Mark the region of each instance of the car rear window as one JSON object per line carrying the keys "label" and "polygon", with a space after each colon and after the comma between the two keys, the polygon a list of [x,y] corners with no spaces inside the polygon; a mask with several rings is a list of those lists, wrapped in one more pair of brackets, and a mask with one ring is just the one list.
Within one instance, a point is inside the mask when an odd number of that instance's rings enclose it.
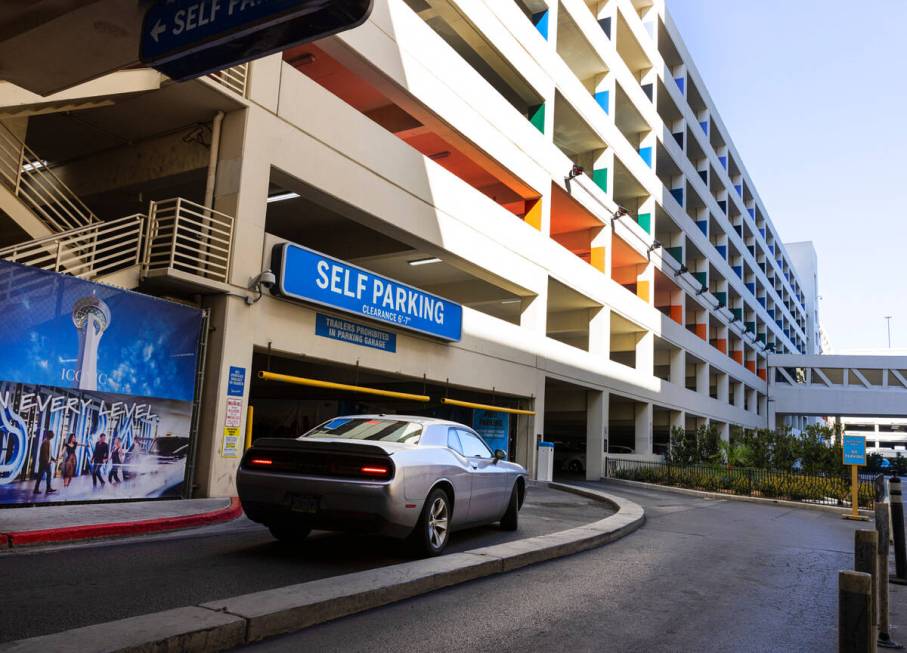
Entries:
{"label": "car rear window", "polygon": [[401,420],[374,418],[335,418],[304,434],[301,438],[341,438],[370,441],[398,442],[412,444],[418,443],[422,430],[422,424]]}

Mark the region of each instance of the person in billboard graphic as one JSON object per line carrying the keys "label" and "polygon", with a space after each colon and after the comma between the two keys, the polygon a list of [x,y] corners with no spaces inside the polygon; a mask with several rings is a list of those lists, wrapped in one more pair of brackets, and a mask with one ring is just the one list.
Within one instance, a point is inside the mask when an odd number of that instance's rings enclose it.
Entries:
{"label": "person in billboard graphic", "polygon": [[47,430],[39,447],[39,466],[34,490],[34,494],[38,494],[42,479],[46,479],[45,494],[48,495],[57,491],[51,487],[52,469],[52,464],[57,460],[51,456],[51,444],[54,437],[53,431]]}
{"label": "person in billboard graphic", "polygon": [[75,474],[77,454],[77,450],[80,445],[77,442],[75,433],[70,433],[68,438],[63,447],[63,464],[62,471],[64,488],[69,487],[73,477]]}
{"label": "person in billboard graphic", "polygon": [[120,436],[115,436],[111,453],[111,461],[112,463],[110,472],[108,476],[108,481],[112,484],[115,482],[120,483],[119,471],[121,466],[123,463],[123,451]]}
{"label": "person in billboard graphic", "polygon": [[100,482],[102,488],[105,484],[102,473],[102,468],[109,456],[109,446],[106,442],[106,434],[101,433],[98,442],[95,446],[92,458],[92,475],[93,487],[97,487],[97,483]]}

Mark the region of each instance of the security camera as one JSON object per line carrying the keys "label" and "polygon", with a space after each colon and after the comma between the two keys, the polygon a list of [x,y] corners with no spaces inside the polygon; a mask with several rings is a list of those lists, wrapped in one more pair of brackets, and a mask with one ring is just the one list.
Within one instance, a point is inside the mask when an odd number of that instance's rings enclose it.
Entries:
{"label": "security camera", "polygon": [[270,269],[266,269],[260,274],[259,279],[259,284],[264,288],[269,290],[275,286],[277,281],[276,276]]}

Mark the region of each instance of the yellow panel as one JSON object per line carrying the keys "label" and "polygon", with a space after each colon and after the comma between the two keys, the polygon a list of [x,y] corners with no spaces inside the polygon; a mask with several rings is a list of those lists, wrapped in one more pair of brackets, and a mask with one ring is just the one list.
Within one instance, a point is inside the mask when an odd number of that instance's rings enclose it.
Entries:
{"label": "yellow panel", "polygon": [[542,221],[542,200],[540,197],[531,208],[527,212],[525,216],[525,222],[529,224],[536,229],[541,231]]}
{"label": "yellow panel", "polygon": [[605,272],[605,247],[591,247],[590,260],[591,265],[601,272]]}
{"label": "yellow panel", "polygon": [[650,280],[637,280],[637,296],[645,302],[650,303]]}

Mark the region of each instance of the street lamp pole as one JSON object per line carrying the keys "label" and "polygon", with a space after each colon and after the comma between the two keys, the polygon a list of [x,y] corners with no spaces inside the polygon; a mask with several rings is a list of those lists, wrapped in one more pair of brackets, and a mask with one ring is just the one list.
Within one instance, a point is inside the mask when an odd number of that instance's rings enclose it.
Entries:
{"label": "street lamp pole", "polygon": [[888,343],[888,347],[890,350],[891,346],[891,341],[890,322],[893,316],[889,315],[888,316],[884,316],[886,320],[887,327]]}

